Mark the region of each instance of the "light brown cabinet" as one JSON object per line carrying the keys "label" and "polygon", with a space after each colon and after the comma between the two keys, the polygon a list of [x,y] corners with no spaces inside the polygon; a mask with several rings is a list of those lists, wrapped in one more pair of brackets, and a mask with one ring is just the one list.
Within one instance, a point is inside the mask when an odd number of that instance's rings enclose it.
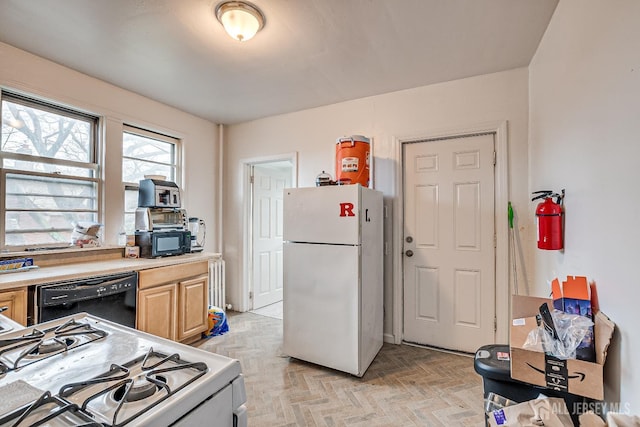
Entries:
{"label": "light brown cabinet", "polygon": [[176,288],[176,284],[167,284],[139,291],[138,295],[137,318],[137,329],[172,340],[176,340],[176,317],[174,314],[177,308]]}
{"label": "light brown cabinet", "polygon": [[1,313],[26,327],[27,319],[27,288],[21,288],[7,291],[0,292],[0,307],[7,307],[7,310]]}
{"label": "light brown cabinet", "polygon": [[197,335],[206,330],[208,325],[207,314],[208,282],[208,275],[202,275],[193,279],[179,282],[178,286],[179,302],[178,336],[176,340],[181,341],[193,336]]}
{"label": "light brown cabinet", "polygon": [[208,261],[200,262],[142,270],[139,274],[137,320],[137,329],[174,340],[183,341],[198,338],[201,332],[205,331],[208,326],[207,314],[208,302]]}

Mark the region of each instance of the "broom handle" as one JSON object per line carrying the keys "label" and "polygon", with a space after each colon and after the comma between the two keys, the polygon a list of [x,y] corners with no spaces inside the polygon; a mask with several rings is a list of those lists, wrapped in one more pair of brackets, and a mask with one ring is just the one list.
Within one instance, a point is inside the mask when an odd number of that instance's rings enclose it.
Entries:
{"label": "broom handle", "polygon": [[511,253],[512,265],[513,269],[514,291],[516,295],[519,295],[518,285],[517,280],[516,257],[515,244],[515,233],[513,225],[514,214],[511,202],[508,202],[508,216],[510,233]]}

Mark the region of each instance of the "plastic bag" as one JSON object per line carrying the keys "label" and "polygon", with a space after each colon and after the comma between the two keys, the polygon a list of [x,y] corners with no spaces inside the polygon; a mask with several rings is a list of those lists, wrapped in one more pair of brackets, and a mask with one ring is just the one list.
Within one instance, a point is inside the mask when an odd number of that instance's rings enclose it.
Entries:
{"label": "plastic bag", "polygon": [[534,351],[542,352],[561,359],[576,359],[576,350],[583,340],[585,336],[589,333],[594,324],[589,318],[575,314],[570,314],[554,309],[551,313],[556,330],[559,338],[555,340],[550,332],[540,325],[529,333],[527,339],[522,348]]}
{"label": "plastic bag", "polygon": [[83,247],[96,247],[100,246],[100,233],[102,225],[103,224],[92,222],[81,221],[74,224],[74,229],[71,236],[71,245]]}
{"label": "plastic bag", "polygon": [[208,331],[203,334],[204,337],[211,337],[221,335],[229,331],[229,328],[226,315],[224,311],[220,308],[215,306],[209,306],[208,313]]}

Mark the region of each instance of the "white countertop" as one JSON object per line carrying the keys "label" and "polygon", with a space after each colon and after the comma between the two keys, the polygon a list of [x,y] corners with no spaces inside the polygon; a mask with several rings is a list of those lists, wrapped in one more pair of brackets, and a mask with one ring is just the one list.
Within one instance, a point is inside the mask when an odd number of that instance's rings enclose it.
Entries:
{"label": "white countertop", "polygon": [[138,259],[126,258],[72,263],[58,266],[50,266],[24,271],[0,274],[0,291],[38,284],[48,283],[100,275],[131,271],[138,271],[158,267],[208,260],[215,260],[222,256],[218,253],[201,252],[160,258],[150,259],[136,258]]}

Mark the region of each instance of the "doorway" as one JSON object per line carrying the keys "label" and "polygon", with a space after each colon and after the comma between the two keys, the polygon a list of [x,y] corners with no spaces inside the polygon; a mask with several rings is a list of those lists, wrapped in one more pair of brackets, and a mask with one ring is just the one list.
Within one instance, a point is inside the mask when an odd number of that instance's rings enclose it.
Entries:
{"label": "doorway", "polygon": [[[397,169],[396,191],[398,196],[394,202],[394,210],[398,219],[394,222],[393,343],[415,343],[473,353],[480,345],[468,338],[475,338],[484,345],[508,340],[510,292],[508,268],[508,236],[507,121],[464,128],[441,133],[396,140],[396,158],[401,167]],[[480,257],[484,266],[470,264],[459,266],[443,251],[425,255],[424,251],[443,249],[461,252],[468,262],[478,262]],[[464,172],[467,176],[449,175],[441,182],[424,180],[426,176],[448,168],[450,173]],[[472,171],[477,169],[478,163],[490,165],[488,178],[468,176]],[[420,169],[418,182],[406,182],[406,172],[414,173]],[[448,248],[444,247],[444,235],[437,235],[447,228]],[[438,328],[426,328],[439,323],[444,324]],[[491,188],[487,190],[487,178]],[[442,334],[440,328],[448,333]],[[482,282],[489,275],[489,280]]]}
{"label": "doorway", "polygon": [[282,303],[283,296],[282,289],[283,278],[282,261],[282,209],[283,189],[295,186],[295,155],[286,155],[245,161],[247,186],[246,187],[245,243],[244,282],[246,309],[251,311],[260,310],[271,313],[271,317],[279,317],[280,310],[272,308]]}

